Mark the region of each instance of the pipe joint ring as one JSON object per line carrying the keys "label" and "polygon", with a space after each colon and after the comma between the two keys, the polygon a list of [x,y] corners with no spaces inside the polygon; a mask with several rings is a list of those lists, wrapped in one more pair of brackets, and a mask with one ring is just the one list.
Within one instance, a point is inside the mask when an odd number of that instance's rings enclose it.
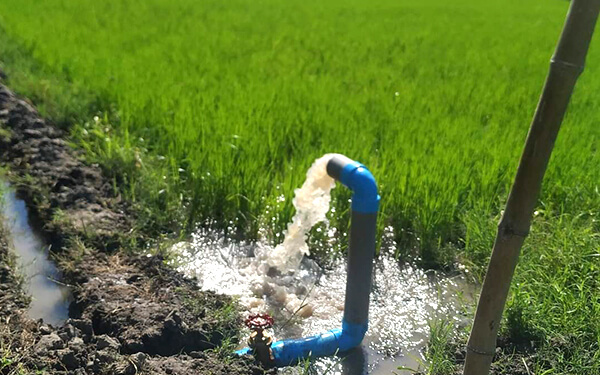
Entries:
{"label": "pipe joint ring", "polygon": [[468,345],[466,345],[466,350],[476,354],[486,356],[491,356],[491,357],[495,356],[496,352],[495,351],[491,352],[482,350],[476,349]]}
{"label": "pipe joint ring", "polygon": [[579,65],[571,63],[566,61],[560,60],[555,57],[552,57],[551,61],[550,59],[551,66],[554,66],[560,68],[564,70],[572,71],[578,74],[581,74],[584,70],[585,65]]}
{"label": "pipe joint ring", "polygon": [[512,226],[503,224],[501,223],[499,226],[499,230],[502,235],[507,236],[514,236],[526,238],[530,233],[529,229],[528,229],[524,231],[520,231],[513,228]]}

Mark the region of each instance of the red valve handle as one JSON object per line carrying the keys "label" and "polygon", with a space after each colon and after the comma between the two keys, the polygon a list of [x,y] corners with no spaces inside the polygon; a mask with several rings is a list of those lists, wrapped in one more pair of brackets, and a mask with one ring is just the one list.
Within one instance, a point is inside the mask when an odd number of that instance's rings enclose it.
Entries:
{"label": "red valve handle", "polygon": [[264,329],[273,327],[274,321],[270,315],[266,314],[253,314],[246,318],[244,322],[247,327],[254,330],[259,329]]}

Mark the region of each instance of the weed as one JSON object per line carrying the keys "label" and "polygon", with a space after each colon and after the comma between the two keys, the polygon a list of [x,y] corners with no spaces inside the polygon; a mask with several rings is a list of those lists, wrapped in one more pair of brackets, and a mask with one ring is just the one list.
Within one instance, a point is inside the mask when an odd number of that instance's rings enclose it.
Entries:
{"label": "weed", "polygon": [[427,368],[426,375],[450,375],[455,374],[457,369],[453,355],[453,345],[449,343],[452,342],[454,338],[454,327],[451,322],[444,320],[430,321],[430,337],[427,345],[426,358],[430,365]]}
{"label": "weed", "polygon": [[[239,327],[240,323],[239,312],[239,307],[235,299],[228,302],[218,302],[212,306],[208,306],[206,298],[202,298],[198,293],[181,288],[176,288],[175,292],[181,297],[184,306],[193,314],[197,316],[203,317],[203,321],[209,321],[215,323],[212,342],[218,342],[219,346],[231,347],[235,343],[239,342],[240,336]],[[221,349],[215,349],[218,351]]]}

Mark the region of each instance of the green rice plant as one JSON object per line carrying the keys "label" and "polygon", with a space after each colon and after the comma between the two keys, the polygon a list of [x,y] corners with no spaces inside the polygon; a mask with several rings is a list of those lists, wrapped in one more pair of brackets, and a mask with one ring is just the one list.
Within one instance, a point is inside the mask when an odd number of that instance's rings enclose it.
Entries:
{"label": "green rice plant", "polygon": [[[260,236],[260,217],[268,217],[266,232],[281,233],[293,213],[290,198],[311,162],[325,152],[340,151],[367,164],[378,178],[383,197],[381,226],[393,224],[402,249],[399,256],[418,258],[424,267],[443,267],[452,262],[468,231],[460,218],[476,209],[488,216],[499,213],[498,197],[505,196],[567,4],[561,1],[459,1],[449,5],[438,0],[415,1],[287,2],[285,6],[271,0],[255,3],[239,0],[230,3],[152,0],[141,4],[129,0],[118,3],[85,0],[40,2],[7,0],[1,4],[0,31],[2,61],[11,85],[39,105],[44,113],[60,124],[69,124],[75,141],[115,176],[115,185],[139,205],[143,224],[167,231],[180,228],[184,233],[208,221],[247,238]],[[592,125],[597,119],[595,67],[600,56],[593,45],[588,69],[579,86],[554,155],[542,199],[558,212],[574,212],[586,205],[597,204],[598,157],[595,151],[599,130]],[[347,192],[335,192],[331,224],[342,230],[347,222]],[[109,143],[105,134],[81,135],[94,116],[111,125]],[[137,157],[149,163],[140,169]],[[276,208],[281,195],[288,198]]]}

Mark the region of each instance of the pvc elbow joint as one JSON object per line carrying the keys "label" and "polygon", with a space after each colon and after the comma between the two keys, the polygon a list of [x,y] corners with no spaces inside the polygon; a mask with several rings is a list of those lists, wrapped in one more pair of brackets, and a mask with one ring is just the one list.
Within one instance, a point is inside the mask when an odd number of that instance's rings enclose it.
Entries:
{"label": "pvc elbow joint", "polygon": [[367,331],[368,327],[368,323],[362,324],[354,324],[343,320],[342,325],[341,335],[339,338],[339,351],[344,352],[356,347],[360,345]]}
{"label": "pvc elbow joint", "polygon": [[380,198],[378,191],[376,182],[374,177],[366,167],[360,163],[354,161],[349,163],[341,170],[340,181],[342,183],[353,191],[352,204],[352,210],[357,212],[368,213],[374,213],[378,211]]}
{"label": "pvc elbow joint", "polygon": [[349,158],[343,155],[334,154],[327,164],[327,173],[332,177],[336,179],[353,191],[352,202],[352,210],[356,212],[365,213],[376,213],[379,208],[379,203],[380,197],[378,193],[377,185],[375,179],[371,173],[364,165]]}
{"label": "pvc elbow joint", "polygon": [[[344,320],[341,328],[334,329],[318,335],[304,338],[279,341],[274,343],[271,347],[274,359],[272,365],[279,367],[292,365],[303,359],[311,357],[315,358],[319,357],[336,355],[339,352],[345,352],[359,345],[362,341],[367,330],[367,324],[352,324]],[[250,350],[247,348],[236,353],[241,355],[246,354],[250,354]]]}

